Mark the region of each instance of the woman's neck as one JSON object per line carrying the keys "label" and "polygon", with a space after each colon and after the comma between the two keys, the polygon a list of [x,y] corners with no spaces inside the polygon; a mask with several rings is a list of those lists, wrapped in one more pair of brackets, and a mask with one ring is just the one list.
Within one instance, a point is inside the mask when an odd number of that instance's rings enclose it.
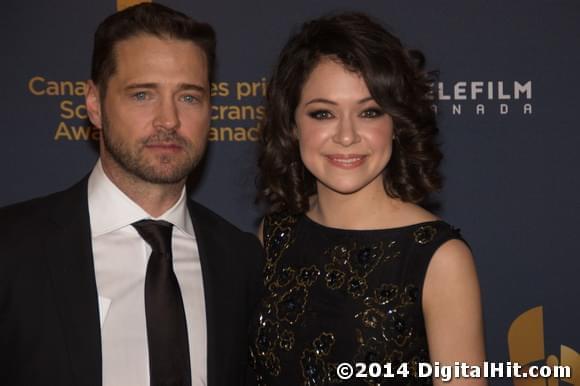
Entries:
{"label": "woman's neck", "polygon": [[318,186],[318,194],[312,198],[310,208],[307,214],[312,220],[329,227],[347,229],[378,229],[389,227],[390,223],[389,218],[395,216],[400,209],[405,204],[401,201],[397,199],[389,197],[386,193],[382,184],[378,186],[368,186],[355,193],[346,194],[342,194],[323,186]]}

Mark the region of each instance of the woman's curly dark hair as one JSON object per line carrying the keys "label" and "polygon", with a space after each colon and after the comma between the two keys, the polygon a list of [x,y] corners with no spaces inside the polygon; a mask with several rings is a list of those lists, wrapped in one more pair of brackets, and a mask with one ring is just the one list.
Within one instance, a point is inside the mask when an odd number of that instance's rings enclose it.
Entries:
{"label": "woman's curly dark hair", "polygon": [[438,131],[435,113],[432,108],[434,97],[432,90],[433,78],[423,70],[424,59],[420,53],[406,50],[398,39],[366,15],[358,13],[344,13],[336,15],[327,16],[305,23],[299,32],[291,37],[283,49],[268,85],[266,101],[266,116],[262,126],[260,141],[261,145],[259,160],[261,196],[269,202],[271,211],[285,211],[297,214],[309,210],[309,197],[316,193],[316,181],[300,160],[299,144],[295,134],[294,114],[300,99],[302,88],[310,74],[323,57],[328,57],[344,65],[348,70],[361,74],[373,98],[385,112],[391,116],[394,124],[394,139],[392,156],[384,171],[384,184],[386,193],[391,197],[414,203],[422,202],[429,193],[438,190],[441,185],[441,177],[438,170],[442,155],[435,140]]}

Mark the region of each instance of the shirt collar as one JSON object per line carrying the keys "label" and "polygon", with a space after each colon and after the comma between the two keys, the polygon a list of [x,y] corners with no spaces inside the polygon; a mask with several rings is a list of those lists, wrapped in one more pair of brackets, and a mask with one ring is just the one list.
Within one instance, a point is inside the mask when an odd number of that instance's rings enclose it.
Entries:
{"label": "shirt collar", "polygon": [[195,235],[187,205],[186,192],[185,186],[178,201],[173,206],[160,216],[155,218],[150,215],[116,186],[105,173],[99,158],[89,177],[88,184],[88,202],[92,237],[96,237],[122,228],[140,220],[147,219],[164,220],[172,224],[181,231],[195,240]]}

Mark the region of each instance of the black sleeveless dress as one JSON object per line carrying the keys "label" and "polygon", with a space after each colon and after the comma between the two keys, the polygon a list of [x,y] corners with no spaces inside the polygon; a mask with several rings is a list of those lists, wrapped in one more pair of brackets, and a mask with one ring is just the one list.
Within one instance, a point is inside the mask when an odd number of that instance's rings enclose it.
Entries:
{"label": "black sleeveless dress", "polygon": [[[380,230],[348,230],[329,228],[316,223],[305,216],[271,215],[264,219],[264,243],[266,251],[266,264],[264,272],[265,293],[252,327],[250,348],[251,380],[259,385],[384,385],[391,384],[402,385],[431,384],[431,378],[416,378],[417,363],[430,361],[422,309],[422,287],[429,262],[436,249],[448,240],[461,237],[458,230],[441,221],[427,222],[404,227]],[[336,368],[341,362],[391,363],[393,374],[402,362],[408,364],[409,375],[392,378],[353,378],[344,381],[337,377]]]}

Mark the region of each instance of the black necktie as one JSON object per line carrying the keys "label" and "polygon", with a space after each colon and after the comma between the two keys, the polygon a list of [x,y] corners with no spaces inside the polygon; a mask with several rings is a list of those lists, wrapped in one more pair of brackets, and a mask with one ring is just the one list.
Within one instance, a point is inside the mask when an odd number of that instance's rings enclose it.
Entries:
{"label": "black necktie", "polygon": [[173,269],[171,241],[172,237],[172,224],[164,221],[143,220],[132,224],[141,236],[152,247],[152,252],[148,262],[145,283],[145,304],[150,371],[150,386],[191,386],[191,379],[188,338],[185,313],[179,285]]}

